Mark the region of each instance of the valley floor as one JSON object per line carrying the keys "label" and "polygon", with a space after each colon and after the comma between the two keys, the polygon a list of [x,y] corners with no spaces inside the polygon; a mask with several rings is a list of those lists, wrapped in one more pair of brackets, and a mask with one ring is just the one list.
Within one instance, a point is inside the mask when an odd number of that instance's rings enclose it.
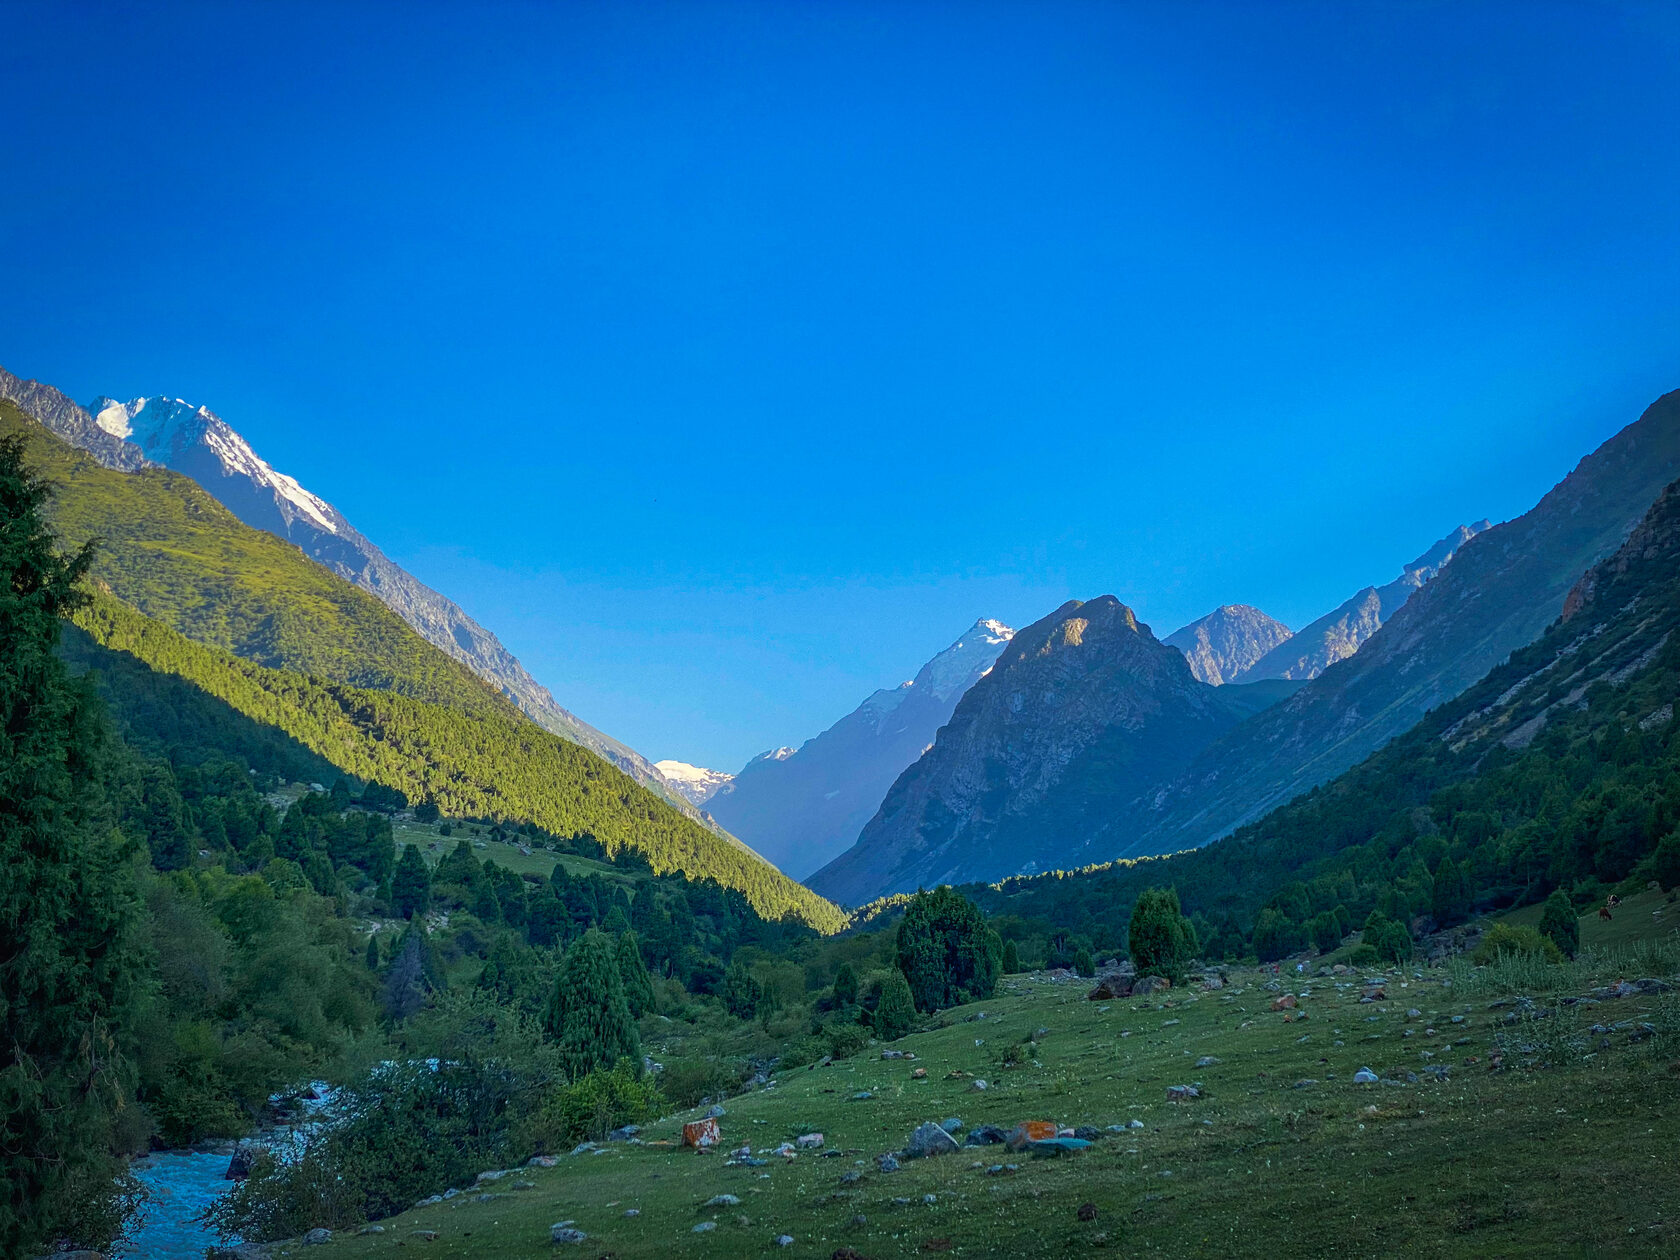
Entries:
{"label": "valley floor", "polygon": [[[645,1145],[610,1143],[382,1222],[384,1232],[275,1251],[315,1257],[652,1257],[823,1256],[849,1246],[860,1256],[1048,1256],[1108,1247],[1126,1254],[1354,1256],[1583,1256],[1680,1254],[1680,997],[1672,990],[1564,1004],[1622,976],[1676,975],[1680,949],[1669,945],[1540,971],[1401,967],[1381,976],[1382,997],[1362,1001],[1374,976],[1274,977],[1257,970],[1233,971],[1225,990],[1172,990],[1156,1000],[1086,1001],[1087,982],[1038,974],[1008,978],[995,1000],[951,1011],[890,1047],[916,1058],[884,1060],[877,1046],[850,1060],[787,1073],[772,1087],[728,1101],[723,1148],[749,1143],[758,1153],[813,1131],[825,1134],[827,1151],[745,1168],[671,1145],[691,1112],[647,1127]],[[1040,1160],[987,1145],[878,1172],[876,1156],[902,1147],[915,1125],[952,1116],[972,1127],[1042,1119],[1103,1129],[1104,1138],[1077,1155]],[[1004,1068],[1004,1051],[1036,1035],[1036,1061]],[[569,1219],[588,1239],[554,1246],[549,1227]],[[1168,1103],[1168,1086],[1198,1083],[1200,1099]],[[1295,1013],[1271,1009],[1282,992],[1298,994]],[[1386,1082],[1356,1085],[1353,1074],[1367,1066]],[[718,1194],[738,1196],[739,1206],[704,1207]]]}

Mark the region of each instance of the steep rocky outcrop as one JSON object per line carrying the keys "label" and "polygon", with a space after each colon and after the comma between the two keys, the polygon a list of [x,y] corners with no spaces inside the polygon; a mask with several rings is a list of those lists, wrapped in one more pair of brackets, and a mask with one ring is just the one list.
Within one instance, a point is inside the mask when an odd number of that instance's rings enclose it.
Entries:
{"label": "steep rocky outcrop", "polygon": [[1258,609],[1247,605],[1224,605],[1164,638],[1162,642],[1183,652],[1194,676],[1201,681],[1216,686],[1234,679],[1293,636],[1289,628]]}
{"label": "steep rocky outcrop", "polygon": [[1224,691],[1196,680],[1182,653],[1159,642],[1124,603],[1107,595],[1087,602],[1072,601],[1015,636],[990,672],[967,691],[930,750],[899,777],[854,846],[806,882],[833,899],[855,904],[886,893],[1086,861],[1084,839],[1108,811],[1188,762],[1200,748],[1241,718],[1241,709]]}
{"label": "steep rocky outcrop", "polygon": [[1680,390],[1659,398],[1641,417],[1588,456],[1526,515],[1478,533],[1458,549],[1452,561],[1412,593],[1353,656],[1332,665],[1296,693],[1205,748],[1181,776],[1140,798],[1104,828],[1104,857],[1169,852],[1206,843],[1344,771],[1417,722],[1429,710],[1456,696],[1557,619],[1568,594],[1588,568],[1617,549],[1668,483],[1680,474]]}
{"label": "steep rocky outcrop", "polygon": [[809,875],[849,847],[880,805],[895,779],[929,747],[968,689],[990,669],[1015,632],[996,620],[980,619],[952,644],[928,661],[908,683],[875,692],[854,711],[797,749],[779,749],[754,759],[705,805],[716,821],[796,879]]}

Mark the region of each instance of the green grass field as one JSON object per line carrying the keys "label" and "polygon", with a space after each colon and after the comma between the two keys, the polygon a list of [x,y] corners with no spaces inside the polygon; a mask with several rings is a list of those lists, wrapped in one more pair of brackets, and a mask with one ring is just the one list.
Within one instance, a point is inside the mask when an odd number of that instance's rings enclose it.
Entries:
{"label": "green grass field", "polygon": [[[1673,993],[1555,1009],[1551,1000],[1617,977],[1633,959],[1625,954],[1550,969],[1528,993],[1554,1016],[1507,1027],[1497,976],[1407,968],[1386,973],[1386,999],[1364,1003],[1362,977],[1289,978],[1306,1020],[1271,1010],[1280,983],[1256,971],[1234,971],[1226,991],[1174,990],[1157,1001],[1087,1002],[1085,983],[1011,977],[994,1001],[946,1012],[893,1046],[917,1059],[882,1061],[878,1047],[827,1067],[789,1071],[772,1087],[728,1101],[723,1145],[765,1149],[813,1130],[825,1133],[828,1151],[749,1169],[672,1146],[609,1144],[602,1153],[563,1156],[555,1169],[528,1169],[487,1187],[489,1202],[468,1194],[385,1221],[383,1234],[341,1238],[307,1252],[324,1260],[340,1257],[644,1257],[827,1256],[846,1246],[865,1256],[1045,1256],[1105,1247],[1127,1254],[1369,1256],[1582,1256],[1680,1254],[1680,998]],[[915,1124],[956,1115],[970,1126],[1042,1119],[1100,1128],[1142,1121],[1074,1156],[1038,1160],[990,1145],[878,1172],[875,1156],[902,1147]],[[1040,1030],[1036,1063],[1004,1069],[1003,1051]],[[1635,1042],[1625,1029],[1597,1036],[1589,1025],[1650,1021],[1663,1031]],[[552,1246],[548,1227],[567,1219],[588,1234],[584,1244]],[[1680,937],[1640,961],[1680,971]],[[647,1140],[674,1140],[689,1112],[647,1127]],[[1169,1104],[1167,1086],[1198,1081],[1201,1100]],[[1416,1084],[1354,1084],[1362,1066]],[[739,1206],[703,1208],[718,1193],[738,1196]],[[1490,1071],[1489,1054],[1504,1040],[1504,1068]],[[1444,1083],[1424,1070],[1448,1067]]]}
{"label": "green grass field", "polygon": [[[1580,946],[1590,951],[1625,946],[1652,936],[1680,930],[1680,901],[1653,888],[1626,897],[1608,921],[1601,918],[1595,909],[1579,917]],[[1544,906],[1537,903],[1502,916],[1503,921],[1520,926],[1539,927]]]}
{"label": "green grass field", "polygon": [[[423,823],[409,819],[393,821],[393,836],[397,845],[416,844],[427,863],[434,866],[463,839],[474,845],[474,854],[480,861],[491,860],[517,874],[533,873],[546,877],[556,865],[563,865],[571,876],[598,875],[627,887],[634,885],[634,879],[610,863],[571,854],[557,854],[544,849],[532,849],[529,854],[523,853],[518,845],[489,839],[489,828],[460,823],[451,823],[452,835],[443,835],[440,823]],[[477,847],[481,841],[485,847]]]}

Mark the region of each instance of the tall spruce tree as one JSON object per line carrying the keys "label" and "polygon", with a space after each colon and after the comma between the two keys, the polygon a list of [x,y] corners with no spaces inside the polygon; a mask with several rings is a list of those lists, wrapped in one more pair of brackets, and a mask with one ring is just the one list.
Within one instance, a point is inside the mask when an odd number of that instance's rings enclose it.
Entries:
{"label": "tall spruce tree", "polygon": [[425,913],[430,907],[432,882],[431,875],[417,846],[411,844],[405,846],[397,864],[392,883],[393,910],[399,915],[408,918]]}
{"label": "tall spruce tree", "polygon": [[546,1034],[557,1043],[561,1068],[574,1081],[599,1068],[610,1068],[619,1058],[627,1058],[640,1072],[641,1054],[639,1037],[625,994],[611,939],[596,928],[583,933],[566,951],[543,1021]]}
{"label": "tall spruce tree", "polygon": [[634,933],[626,930],[618,937],[615,953],[618,970],[632,1016],[638,1019],[653,1009],[655,1001],[651,977],[643,959]]}
{"label": "tall spruce tree", "polygon": [[91,560],[88,548],[68,559],[59,554],[42,514],[50,489],[25,465],[20,438],[0,439],[0,941],[0,1029],[0,1255],[32,1256],[59,1235],[96,1244],[102,1215],[107,1227],[117,1167],[112,1155],[113,1126],[129,1092],[130,1070],[122,1053],[119,1024],[133,986],[136,953],[130,932],[134,901],[125,855],[117,845],[103,785],[107,731],[90,686],[73,682],[54,653],[61,617],[84,599],[77,587]]}
{"label": "tall spruce tree", "polygon": [[1138,975],[1152,974],[1164,976],[1176,981],[1180,978],[1184,967],[1193,957],[1198,947],[1194,928],[1181,912],[1181,905],[1176,887],[1147,889],[1139,896],[1132,909],[1128,931],[1128,947]]}
{"label": "tall spruce tree", "polygon": [[1566,957],[1573,958],[1579,951],[1579,919],[1567,894],[1561,889],[1555,889],[1544,903],[1539,932],[1553,941]]}

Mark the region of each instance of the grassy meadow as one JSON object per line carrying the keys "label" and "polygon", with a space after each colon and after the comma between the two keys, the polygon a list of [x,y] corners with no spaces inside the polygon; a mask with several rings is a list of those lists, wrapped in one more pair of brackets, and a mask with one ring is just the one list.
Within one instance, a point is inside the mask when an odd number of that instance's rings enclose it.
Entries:
{"label": "grassy meadow", "polygon": [[[1647,907],[1642,939],[1557,967],[1403,967],[1365,974],[1275,977],[1257,969],[1232,969],[1222,991],[1193,985],[1141,1000],[1087,1001],[1087,982],[1038,973],[1006,978],[994,1000],[943,1012],[890,1048],[916,1057],[885,1060],[878,1045],[842,1062],[779,1074],[772,1086],[726,1101],[724,1150],[749,1143],[768,1165],[725,1167],[726,1153],[696,1154],[675,1144],[688,1111],[646,1127],[643,1145],[610,1143],[381,1222],[384,1231],[308,1248],[320,1260],[372,1257],[642,1257],[829,1256],[846,1247],[863,1256],[1039,1256],[1106,1248],[1129,1254],[1232,1256],[1279,1250],[1306,1256],[1576,1256],[1680,1254],[1680,1001],[1674,991],[1560,1005],[1620,976],[1680,977],[1680,936],[1653,934]],[[1087,1151],[1050,1160],[987,1145],[878,1172],[876,1156],[902,1147],[917,1123],[957,1116],[969,1127],[1040,1119],[1105,1131]],[[825,1152],[782,1159],[769,1150],[813,1130],[825,1134]],[[549,1226],[567,1220],[588,1235],[580,1244],[551,1244]],[[1168,1086],[1195,1083],[1201,1098],[1169,1103]],[[1296,1011],[1273,1010],[1282,993],[1296,994]],[[705,1207],[715,1195],[735,1195],[739,1205]],[[1355,1084],[1365,1066],[1386,1082]]]}

